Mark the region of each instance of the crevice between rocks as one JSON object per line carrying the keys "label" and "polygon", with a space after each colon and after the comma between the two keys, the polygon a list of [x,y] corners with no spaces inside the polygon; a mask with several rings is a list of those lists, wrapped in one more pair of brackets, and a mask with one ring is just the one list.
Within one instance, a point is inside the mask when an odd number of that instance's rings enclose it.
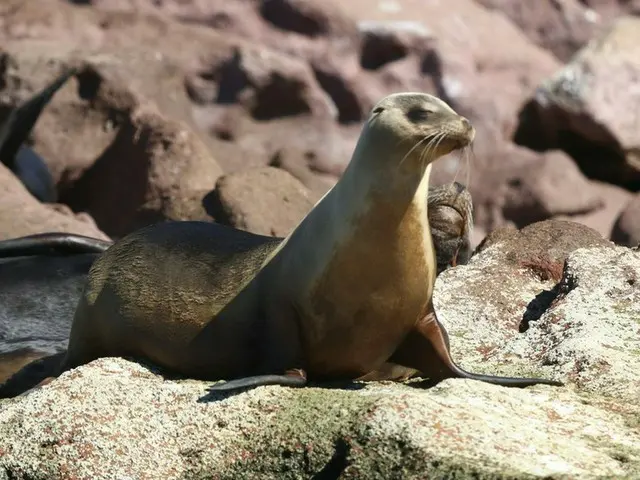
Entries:
{"label": "crevice between rocks", "polygon": [[519,145],[540,153],[551,150],[561,150],[572,158],[586,177],[614,184],[635,191],[640,190],[640,172],[628,165],[625,153],[617,140],[603,125],[595,123],[589,116],[576,113],[569,114],[560,108],[552,105],[543,108],[534,98],[523,106],[518,115],[518,123],[512,138],[513,142]]}
{"label": "crevice between rocks", "polygon": [[319,67],[313,66],[314,75],[319,85],[330,97],[338,110],[338,122],[341,124],[350,124],[360,122],[363,118],[363,112],[357,97],[347,84],[343,78],[336,74],[332,74],[322,71]]}
{"label": "crevice between rocks", "polygon": [[349,443],[344,438],[338,438],[334,443],[334,452],[328,463],[319,471],[311,477],[314,480],[338,480],[349,464],[349,458],[351,447]]}
{"label": "crevice between rocks", "polygon": [[565,259],[563,267],[563,272],[561,277],[557,283],[551,289],[542,291],[528,304],[519,326],[519,332],[524,333],[529,329],[530,323],[539,320],[549,309],[557,304],[570,292],[577,286],[574,276],[567,272],[567,264]]}
{"label": "crevice between rocks", "polygon": [[260,7],[260,13],[263,18],[275,27],[285,31],[289,31],[310,37],[316,37],[327,33],[326,19],[321,18],[320,12],[306,12],[302,11],[293,3],[289,0],[262,0]]}

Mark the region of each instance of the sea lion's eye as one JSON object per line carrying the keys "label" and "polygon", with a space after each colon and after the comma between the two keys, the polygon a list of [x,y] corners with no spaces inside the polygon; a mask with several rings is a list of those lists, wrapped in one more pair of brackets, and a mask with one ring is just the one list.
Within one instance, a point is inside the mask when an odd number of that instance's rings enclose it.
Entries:
{"label": "sea lion's eye", "polygon": [[378,107],[374,108],[372,112],[373,114],[377,114],[381,113],[384,109],[383,107]]}
{"label": "sea lion's eye", "polygon": [[407,117],[413,122],[420,122],[428,120],[429,118],[434,112],[423,108],[418,107],[410,110],[407,114]]}

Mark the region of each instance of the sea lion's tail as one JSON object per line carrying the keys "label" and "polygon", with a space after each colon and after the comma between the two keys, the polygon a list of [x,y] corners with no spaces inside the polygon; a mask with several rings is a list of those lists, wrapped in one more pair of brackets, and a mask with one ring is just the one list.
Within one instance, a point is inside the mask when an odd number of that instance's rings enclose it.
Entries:
{"label": "sea lion's tail", "polygon": [[543,378],[517,377],[508,377],[488,375],[479,374],[468,372],[460,368],[454,362],[452,370],[456,373],[455,378],[465,378],[508,387],[518,387],[523,388],[534,385],[543,384],[557,386],[564,386],[564,383],[559,381]]}
{"label": "sea lion's tail", "polygon": [[49,378],[58,376],[60,372],[60,367],[66,353],[64,352],[42,357],[27,364],[0,385],[0,399],[7,398],[12,398],[23,394],[29,390],[39,386],[45,380]]}
{"label": "sea lion's tail", "polygon": [[294,387],[304,387],[307,383],[306,372],[297,369],[288,371],[284,374],[280,375],[271,374],[254,376],[235,379],[213,385],[207,389],[211,392],[220,392],[231,391],[241,389],[253,388],[258,386],[275,385]]}
{"label": "sea lion's tail", "polygon": [[50,232],[31,235],[0,241],[0,258],[39,255],[62,255],[88,253],[101,253],[108,249],[113,243],[112,241],[104,240],[71,233],[57,232]]}

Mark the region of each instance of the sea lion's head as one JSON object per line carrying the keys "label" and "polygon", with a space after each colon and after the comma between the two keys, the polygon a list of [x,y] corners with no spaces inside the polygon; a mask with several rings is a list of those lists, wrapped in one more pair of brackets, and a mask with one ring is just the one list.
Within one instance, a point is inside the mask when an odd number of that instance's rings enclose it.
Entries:
{"label": "sea lion's head", "polygon": [[372,109],[365,126],[367,138],[371,141],[375,150],[386,155],[389,161],[400,161],[404,163],[426,166],[438,158],[455,150],[462,149],[470,145],[475,136],[475,129],[468,120],[454,111],[447,103],[436,97],[425,93],[406,92],[389,95],[378,102]]}

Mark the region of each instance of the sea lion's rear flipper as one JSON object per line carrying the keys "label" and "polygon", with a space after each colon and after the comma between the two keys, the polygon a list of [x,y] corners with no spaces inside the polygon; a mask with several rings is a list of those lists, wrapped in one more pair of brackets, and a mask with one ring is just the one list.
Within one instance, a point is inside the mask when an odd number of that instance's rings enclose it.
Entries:
{"label": "sea lion's rear flipper", "polygon": [[59,375],[61,363],[66,353],[58,353],[51,355],[42,357],[29,363],[22,368],[0,385],[0,398],[12,398],[21,395],[34,388],[41,386],[51,380],[51,378]]}
{"label": "sea lion's rear flipper", "polygon": [[213,392],[224,391],[231,391],[239,389],[251,388],[259,386],[272,385],[276,385],[294,387],[301,387],[306,385],[307,381],[306,374],[303,370],[297,369],[287,371],[284,375],[262,375],[240,378],[213,385],[208,390]]}
{"label": "sea lion's rear flipper", "polygon": [[102,253],[112,245],[112,241],[104,240],[71,233],[57,232],[44,233],[36,234],[0,241],[0,258],[37,255],[60,255],[90,253]]}
{"label": "sea lion's rear flipper", "polygon": [[19,149],[28,138],[42,111],[54,95],[64,84],[68,79],[76,73],[76,69],[72,68],[64,72],[43,89],[21,105],[13,110],[5,120],[0,127],[0,159],[4,163],[11,163],[15,158]]}
{"label": "sea lion's rear flipper", "polygon": [[388,361],[407,367],[418,369],[423,377],[428,377],[432,384],[448,378],[466,378],[508,387],[525,387],[538,384],[545,384],[557,386],[563,386],[563,382],[541,378],[522,378],[485,375],[468,372],[457,366],[450,355],[448,336],[444,328],[438,321],[431,305],[430,312],[416,324],[415,328],[407,336]]}
{"label": "sea lion's rear flipper", "polygon": [[10,169],[21,181],[32,195],[42,202],[56,202],[57,195],[53,178],[46,164],[35,151],[24,145],[32,131],[46,105],[50,102],[53,96],[77,70],[72,68],[63,73],[21,105],[12,110],[0,126],[0,161]]}

